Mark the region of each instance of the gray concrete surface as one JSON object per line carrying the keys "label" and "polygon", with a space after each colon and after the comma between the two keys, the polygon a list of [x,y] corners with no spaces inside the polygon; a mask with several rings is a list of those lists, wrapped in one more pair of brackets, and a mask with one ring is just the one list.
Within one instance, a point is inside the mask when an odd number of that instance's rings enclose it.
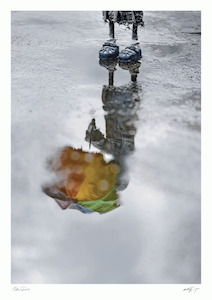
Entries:
{"label": "gray concrete surface", "polygon": [[[46,161],[58,148],[68,145],[89,150],[85,137],[85,132],[92,118],[96,118],[97,126],[105,132],[104,115],[101,99],[102,86],[107,83],[107,71],[98,64],[98,52],[102,44],[108,38],[108,26],[103,22],[101,12],[29,12],[13,11],[12,16],[12,205],[12,283],[66,283],[163,283],[201,283],[201,190],[200,186],[201,132],[201,41],[200,12],[151,11],[144,12],[145,28],[139,29],[139,38],[143,53],[142,63],[138,77],[138,83],[142,87],[140,108],[138,112],[137,133],[135,137],[135,152],[128,159],[130,182],[127,188],[120,193],[121,207],[104,215],[95,214],[85,215],[73,210],[62,211],[53,200],[42,193],[41,185],[50,180],[52,175],[46,170]],[[120,26],[116,26],[116,37],[121,49],[128,45],[131,33]],[[128,83],[130,79],[128,71],[117,68],[114,78],[117,86]],[[90,151],[98,151],[93,146]]]}

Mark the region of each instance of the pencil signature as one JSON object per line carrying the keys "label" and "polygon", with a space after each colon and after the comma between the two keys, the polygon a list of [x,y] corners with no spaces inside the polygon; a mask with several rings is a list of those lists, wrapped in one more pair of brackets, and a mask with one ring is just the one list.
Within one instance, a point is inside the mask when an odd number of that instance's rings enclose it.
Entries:
{"label": "pencil signature", "polygon": [[12,291],[30,291],[30,288],[23,286],[17,287],[19,286],[14,286],[12,289]]}
{"label": "pencil signature", "polygon": [[183,291],[186,291],[190,293],[191,292],[197,293],[195,292],[199,289],[201,288],[197,288],[193,286],[183,289]]}

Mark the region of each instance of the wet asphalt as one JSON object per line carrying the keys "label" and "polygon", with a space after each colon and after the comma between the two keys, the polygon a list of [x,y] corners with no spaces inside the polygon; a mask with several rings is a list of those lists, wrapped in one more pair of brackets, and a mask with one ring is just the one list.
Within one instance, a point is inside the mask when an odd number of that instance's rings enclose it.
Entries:
{"label": "wet asphalt", "polygon": [[[42,193],[41,185],[54,179],[46,167],[46,159],[53,156],[60,148],[68,145],[93,152],[100,151],[94,146],[89,147],[89,143],[85,139],[86,131],[91,120],[95,118],[97,127],[105,134],[105,114],[102,101],[102,88],[108,84],[108,71],[99,64],[98,53],[103,43],[108,37],[108,25],[103,23],[101,11],[67,12],[29,12],[13,11],[12,16],[12,97],[11,101],[12,165],[12,283],[145,283],[190,283],[201,283],[201,186],[200,182],[201,156],[201,12],[191,11],[152,11],[144,12],[145,27],[139,29],[138,34],[143,56],[137,77],[138,96],[140,100],[134,123],[136,128],[134,140],[136,148],[126,161],[129,179],[129,184],[120,194],[121,207],[111,212],[103,215],[96,214],[86,215],[74,210],[62,211],[51,198]],[[128,70],[124,70],[117,64],[114,74],[114,86],[126,88],[130,83],[130,74]],[[122,49],[130,44],[131,32],[120,25],[115,27],[116,42]],[[110,155],[105,155],[106,160],[112,159]]]}

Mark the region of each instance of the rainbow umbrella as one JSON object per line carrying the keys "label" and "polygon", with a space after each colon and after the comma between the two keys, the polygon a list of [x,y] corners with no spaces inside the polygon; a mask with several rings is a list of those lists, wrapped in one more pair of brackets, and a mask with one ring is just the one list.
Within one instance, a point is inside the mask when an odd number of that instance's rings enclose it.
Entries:
{"label": "rainbow umbrella", "polygon": [[63,209],[70,208],[74,208],[86,213],[94,212],[105,213],[110,211],[118,207],[118,195],[116,191],[116,183],[119,170],[119,166],[115,163],[111,161],[106,163],[101,153],[94,153],[86,152],[81,149],[75,149],[71,147],[66,147],[60,151],[58,156],[49,161],[49,165],[58,177],[58,181],[53,185],[44,187],[43,189],[45,193],[55,199],[59,206]]}

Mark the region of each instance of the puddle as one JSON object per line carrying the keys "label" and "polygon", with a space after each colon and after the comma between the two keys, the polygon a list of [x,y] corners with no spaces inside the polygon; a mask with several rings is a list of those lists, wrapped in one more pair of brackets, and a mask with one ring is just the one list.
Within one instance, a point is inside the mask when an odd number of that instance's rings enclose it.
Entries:
{"label": "puddle", "polygon": [[84,213],[90,213],[94,212],[105,213],[119,207],[117,192],[125,189],[129,183],[127,172],[126,162],[127,156],[133,152],[135,147],[136,121],[138,120],[137,111],[141,101],[140,97],[141,91],[137,83],[137,79],[141,62],[127,63],[120,63],[118,67],[128,72],[131,81],[125,85],[119,86],[115,85],[114,73],[117,67],[117,60],[110,62],[105,62],[99,61],[100,67],[104,67],[108,75],[108,85],[103,85],[102,92],[102,108],[104,112],[105,126],[106,130],[105,135],[97,128],[95,119],[92,119],[85,134],[85,139],[89,144],[89,148],[92,145],[103,153],[110,154],[113,159],[107,163],[101,153],[87,152],[80,149],[76,149],[71,146],[62,149],[56,157],[51,159],[48,166],[55,174],[58,181],[51,185],[47,185],[43,187],[43,191],[49,196],[55,199],[58,205],[63,209],[69,208],[78,210]]}
{"label": "puddle", "polygon": [[175,54],[176,53],[180,54],[182,49],[182,45],[157,45],[159,44],[155,45],[152,44],[150,45],[152,49],[155,53],[155,54],[157,53],[156,57],[157,56],[161,57],[160,56],[164,57]]}
{"label": "puddle", "polygon": [[[201,157],[200,119],[201,115],[200,72],[201,36],[197,34],[186,34],[181,32],[200,31],[200,12],[153,11],[144,13],[145,27],[137,31],[143,55],[140,65],[101,64],[98,53],[108,36],[109,28],[103,21],[101,11],[73,12],[42,12],[12,12],[12,82],[11,117],[12,147],[11,151],[12,263],[12,283],[19,284],[92,283],[153,284],[164,283],[200,283],[201,259],[201,187],[200,183]],[[115,32],[120,50],[129,45],[132,32],[116,25]]]}

